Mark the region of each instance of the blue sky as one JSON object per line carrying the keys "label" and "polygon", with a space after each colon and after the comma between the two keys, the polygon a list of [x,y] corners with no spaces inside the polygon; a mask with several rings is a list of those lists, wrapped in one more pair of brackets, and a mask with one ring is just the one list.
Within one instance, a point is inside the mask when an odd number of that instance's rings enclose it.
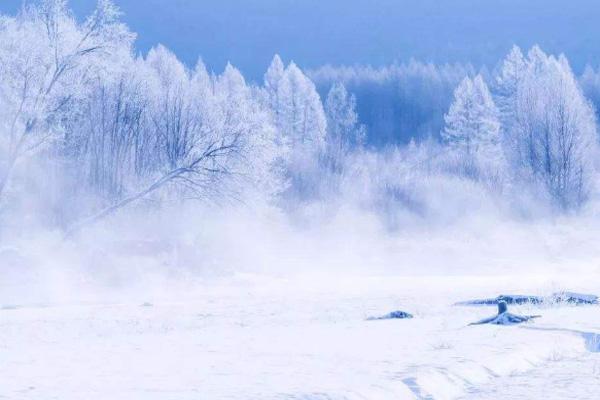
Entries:
{"label": "blue sky", "polygon": [[[415,58],[426,61],[444,62],[465,61],[492,66],[514,43],[527,47],[538,42],[547,52],[565,52],[575,68],[580,71],[585,64],[600,65],[600,3],[596,0],[116,0],[125,13],[124,19],[138,35],[137,49],[143,52],[158,42],[172,49],[187,63],[192,66],[200,55],[211,69],[219,72],[229,60],[251,78],[259,79],[275,52],[280,53],[285,60],[293,59],[304,67],[313,68],[323,64],[367,64],[378,65]],[[92,8],[96,0],[71,0],[70,4],[79,16]],[[0,12],[14,12],[23,0],[0,0]]]}

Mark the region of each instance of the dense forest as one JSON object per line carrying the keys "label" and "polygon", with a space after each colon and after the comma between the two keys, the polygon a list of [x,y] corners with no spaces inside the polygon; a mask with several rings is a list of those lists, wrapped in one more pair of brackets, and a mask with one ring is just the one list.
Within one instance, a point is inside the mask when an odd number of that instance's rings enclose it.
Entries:
{"label": "dense forest", "polygon": [[100,0],[93,14],[79,22],[69,10],[66,0],[46,0],[25,7],[15,16],[0,17],[0,207],[3,237],[19,234],[35,225],[73,235],[88,226],[131,209],[154,210],[196,201],[208,207],[264,205],[291,212],[310,204],[346,204],[381,215],[390,227],[402,227],[403,217],[422,218],[442,213],[458,215],[479,199],[517,216],[577,212],[596,196],[598,173],[598,136],[596,111],[600,105],[600,74],[590,67],[581,77],[575,76],[565,56],[548,55],[538,46],[525,51],[516,47],[492,69],[464,65],[435,65],[412,61],[383,68],[327,66],[308,72],[276,55],[260,83],[249,82],[232,64],[219,73],[208,70],[200,59],[191,69],[160,44],[144,55],[134,53],[135,35],[120,20],[120,11],[110,0]]}

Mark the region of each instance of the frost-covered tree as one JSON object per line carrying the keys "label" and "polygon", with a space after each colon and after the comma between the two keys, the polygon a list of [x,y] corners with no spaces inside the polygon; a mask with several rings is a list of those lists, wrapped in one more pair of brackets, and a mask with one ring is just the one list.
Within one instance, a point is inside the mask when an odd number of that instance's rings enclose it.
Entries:
{"label": "frost-covered tree", "polygon": [[592,186],[593,162],[597,152],[597,136],[594,110],[584,96],[565,57],[548,56],[536,45],[529,51],[521,75],[511,91],[507,90],[504,95],[508,102],[514,106],[511,117],[512,122],[507,128],[512,147],[508,150],[514,155],[510,158],[517,163],[512,167],[521,173],[522,177],[529,178],[542,185],[561,208],[565,209],[577,207],[585,200]]}
{"label": "frost-covered tree", "polygon": [[68,170],[74,173],[74,181],[79,182],[72,188],[76,191],[86,189],[109,201],[120,197],[134,186],[138,176],[148,173],[153,162],[149,158],[155,149],[155,138],[148,122],[149,112],[148,86],[139,73],[143,66],[133,60],[119,73],[114,73],[110,79],[101,79],[92,85],[86,97],[80,101],[81,114],[69,120],[65,130],[67,139],[64,144],[66,148],[65,161],[69,166]]}
{"label": "frost-covered tree", "polygon": [[467,168],[466,173],[470,175],[479,175],[481,168],[497,170],[502,167],[503,155],[500,140],[500,124],[498,118],[498,112],[487,86],[479,74],[473,79],[466,77],[456,89],[454,95],[454,100],[445,118],[446,126],[442,133],[442,138],[456,156],[463,160]]}
{"label": "frost-covered tree", "polygon": [[188,155],[192,149],[200,128],[199,110],[191,91],[192,86],[189,74],[185,67],[174,54],[162,46],[151,49],[146,58],[146,62],[151,72],[149,78],[153,81],[155,91],[152,95],[152,108],[151,119],[157,142],[159,153],[162,157],[165,164],[172,168],[177,167]]}
{"label": "frost-covered tree", "polygon": [[585,95],[592,103],[596,112],[597,117],[600,116],[600,74],[590,66],[588,64],[585,69],[582,75],[579,80],[582,89]]}
{"label": "frost-covered tree", "polygon": [[275,55],[264,77],[264,84],[267,91],[271,100],[273,100],[272,107],[276,109],[277,101],[277,93],[279,86],[279,84],[283,77],[285,73],[285,67],[282,60],[279,55]]}
{"label": "frost-covered tree", "polygon": [[503,61],[494,83],[494,98],[499,110],[499,114],[505,138],[508,140],[507,134],[512,130],[511,126],[515,123],[516,105],[514,93],[516,92],[520,82],[524,77],[527,66],[525,58],[520,48],[514,45],[507,56]]}
{"label": "frost-covered tree", "polygon": [[1,154],[0,179],[0,200],[18,161],[30,155],[45,150],[56,141],[64,138],[64,121],[69,115],[77,112],[77,101],[84,96],[89,85],[96,78],[106,75],[114,65],[118,65],[120,57],[129,54],[133,35],[118,21],[119,11],[110,0],[100,0],[94,12],[82,23],[78,23],[69,11],[65,0],[44,0],[38,5],[26,6],[15,18],[3,17],[0,21],[0,113]]}
{"label": "frost-covered tree", "polygon": [[[261,89],[248,85],[239,71],[229,65],[221,75],[210,75],[201,62],[191,71],[166,48],[159,46],[149,51],[148,56],[135,58],[132,53],[133,34],[118,21],[119,11],[109,0],[100,0],[94,13],[82,23],[78,23],[63,0],[43,0],[37,5],[27,6],[15,17],[1,17],[0,23],[0,200],[17,162],[32,154],[39,154],[40,176],[37,180],[60,188],[66,198],[55,207],[72,215],[61,224],[67,225],[82,215],[91,215],[72,226],[71,233],[86,224],[107,216],[134,202],[149,198],[154,200],[219,199],[245,196],[267,200],[285,187],[281,169],[285,148],[276,136],[277,128],[269,106],[262,101]],[[310,94],[297,89],[291,91],[290,104],[303,103],[307,136],[313,133]],[[293,138],[302,132],[292,121],[289,133]],[[56,181],[49,183],[50,172],[43,169],[43,165],[51,165]],[[78,198],[82,207],[71,207]],[[22,172],[19,177],[31,178]],[[289,82],[294,71],[290,68]]]}
{"label": "frost-covered tree", "polygon": [[237,151],[231,154],[230,158],[224,161],[230,165],[231,176],[236,179],[237,186],[242,191],[252,191],[256,195],[258,188],[260,193],[268,195],[276,194],[283,189],[283,174],[281,170],[281,160],[287,149],[276,139],[276,130],[270,112],[259,100],[258,89],[248,85],[240,72],[229,64],[223,74],[215,79],[214,88],[219,114],[216,120],[217,125],[213,127],[220,137],[237,144]]}
{"label": "frost-covered tree", "polygon": [[282,136],[282,141],[289,145],[290,151],[286,166],[287,173],[292,183],[293,188],[299,193],[310,194],[314,189],[315,182],[318,178],[318,160],[325,146],[327,127],[327,121],[321,100],[312,81],[292,62],[282,71],[283,64],[277,55],[268,70],[265,79],[265,84],[269,103],[273,113],[278,134]]}
{"label": "frost-covered tree", "polygon": [[409,143],[412,138],[422,141],[430,137],[438,137],[444,125],[443,117],[451,103],[454,90],[466,75],[475,76],[475,70],[470,65],[452,64],[438,65],[411,60],[410,62],[375,68],[368,66],[325,66],[310,72],[309,76],[315,83],[322,97],[326,99],[329,89],[337,82],[342,83],[357,99],[357,111],[369,134],[365,141],[371,148],[384,148],[394,145],[404,145]]}
{"label": "frost-covered tree", "polygon": [[[150,52],[145,62],[145,67],[141,72],[147,81],[151,81],[151,90],[146,90],[148,104],[142,111],[145,115],[140,121],[146,131],[151,133],[148,139],[139,131],[131,142],[132,149],[137,149],[137,138],[142,138],[140,150],[146,164],[141,172],[130,168],[133,184],[128,187],[106,207],[73,227],[71,233],[85,225],[107,216],[131,203],[156,194],[160,191],[163,195],[174,195],[176,199],[224,200],[239,197],[267,200],[283,188],[283,181],[279,161],[284,150],[277,141],[271,114],[261,101],[256,89],[248,86],[240,72],[229,64],[219,76],[209,76],[203,64],[199,64],[192,74],[166,49],[159,48]],[[135,165],[137,151],[129,151],[129,162]]]}
{"label": "frost-covered tree", "polygon": [[354,95],[349,94],[344,85],[338,82],[333,85],[328,94],[325,104],[325,110],[327,118],[327,143],[324,158],[326,165],[335,172],[341,172],[345,157],[353,150],[360,148],[364,143],[366,132],[364,125],[360,124],[356,108],[356,99]]}

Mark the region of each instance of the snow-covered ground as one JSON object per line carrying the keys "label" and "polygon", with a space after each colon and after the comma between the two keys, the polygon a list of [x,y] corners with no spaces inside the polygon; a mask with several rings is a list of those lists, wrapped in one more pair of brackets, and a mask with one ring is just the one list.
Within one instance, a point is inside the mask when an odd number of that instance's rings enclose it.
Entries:
{"label": "snow-covered ground", "polygon": [[577,355],[572,358],[559,359],[544,364],[524,373],[517,374],[495,379],[483,388],[476,388],[470,393],[460,399],[511,399],[518,400],[541,399],[597,399],[600,385],[600,356],[595,352],[585,356]]}
{"label": "snow-covered ground", "polygon": [[[600,355],[595,334],[600,334],[600,306],[510,307],[513,312],[541,314],[542,318],[520,326],[471,326],[467,324],[495,313],[494,307],[466,307],[452,306],[458,301],[507,293],[548,294],[560,288],[600,294],[600,282],[595,275],[521,276],[518,282],[509,277],[427,276],[418,277],[362,276],[338,278],[317,275],[291,278],[270,278],[248,275],[191,282],[125,296],[107,292],[62,302],[0,303],[0,399],[161,399],[523,399],[527,398],[564,399],[594,399],[600,378]],[[415,314],[411,320],[365,321],[367,317],[399,309]]]}

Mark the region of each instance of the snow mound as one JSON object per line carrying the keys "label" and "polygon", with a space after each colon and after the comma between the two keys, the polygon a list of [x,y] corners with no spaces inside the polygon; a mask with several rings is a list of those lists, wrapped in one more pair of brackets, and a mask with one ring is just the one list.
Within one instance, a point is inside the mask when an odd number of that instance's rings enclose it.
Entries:
{"label": "snow mound", "polygon": [[370,317],[366,319],[369,320],[380,320],[399,319],[409,319],[413,318],[413,315],[409,313],[402,311],[394,311],[389,313],[382,316],[374,317]]}

